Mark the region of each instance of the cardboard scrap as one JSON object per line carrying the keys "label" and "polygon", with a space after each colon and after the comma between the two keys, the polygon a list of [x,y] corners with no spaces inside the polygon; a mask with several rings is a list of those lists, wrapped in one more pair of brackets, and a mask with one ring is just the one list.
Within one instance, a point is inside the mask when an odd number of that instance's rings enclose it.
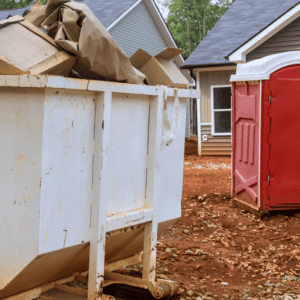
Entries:
{"label": "cardboard scrap", "polygon": [[161,85],[182,88],[189,88],[190,84],[186,77],[182,73],[176,66],[172,61],[175,57],[181,54],[185,50],[174,48],[168,47],[154,57],[145,51],[140,49],[135,53],[131,56],[130,61],[132,65],[146,75],[150,84],[153,85]]}
{"label": "cardboard scrap", "polygon": [[77,59],[59,48],[52,39],[39,29],[21,16],[15,16],[0,22],[0,75],[14,75],[27,74],[34,75],[43,74],[60,75],[67,76],[75,62]]}
{"label": "cardboard scrap", "polygon": [[65,50],[77,56],[77,62],[73,68],[78,74],[87,79],[105,79],[130,83],[142,84],[145,76],[139,72],[135,71],[129,60],[119,45],[114,40],[105,28],[88,7],[87,5],[81,3],[65,0],[49,0],[45,9],[45,19],[41,27],[46,30],[49,36],[53,38],[58,45]]}
{"label": "cardboard scrap", "polygon": [[40,28],[42,23],[44,20],[45,6],[40,3],[39,1],[35,0],[27,7],[28,8],[24,11],[23,16],[26,20],[30,22],[37,27]]}

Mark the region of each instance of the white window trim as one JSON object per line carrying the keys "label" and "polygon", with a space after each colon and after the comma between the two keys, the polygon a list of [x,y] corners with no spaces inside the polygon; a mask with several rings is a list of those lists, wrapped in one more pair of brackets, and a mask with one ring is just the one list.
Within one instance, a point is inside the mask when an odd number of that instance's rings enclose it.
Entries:
{"label": "white window trim", "polygon": [[[231,136],[232,134],[232,132],[228,133],[216,133],[215,130],[215,125],[214,112],[217,111],[231,111],[232,113],[232,108],[230,109],[214,109],[213,93],[213,89],[215,88],[226,87],[231,87],[231,92],[232,90],[232,85],[228,84],[230,85],[212,85],[211,88],[211,95],[210,93],[211,99],[211,121],[212,119],[211,126],[212,136]],[[232,95],[231,97],[231,108],[232,106]],[[232,127],[231,125],[231,129],[232,131]]]}

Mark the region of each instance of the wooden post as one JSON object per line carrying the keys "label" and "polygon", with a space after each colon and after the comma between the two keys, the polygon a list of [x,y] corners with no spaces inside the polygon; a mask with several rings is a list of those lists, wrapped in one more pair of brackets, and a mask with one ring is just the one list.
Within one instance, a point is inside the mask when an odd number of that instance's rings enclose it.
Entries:
{"label": "wooden post", "polygon": [[91,214],[92,214],[91,223],[92,232],[90,246],[89,278],[88,291],[88,300],[102,299],[104,275],[105,259],[106,219],[108,199],[107,194],[107,185],[110,149],[110,141],[112,96],[112,92],[105,92],[98,95],[95,101],[95,138],[93,174],[93,181],[92,185],[93,191],[93,196]]}

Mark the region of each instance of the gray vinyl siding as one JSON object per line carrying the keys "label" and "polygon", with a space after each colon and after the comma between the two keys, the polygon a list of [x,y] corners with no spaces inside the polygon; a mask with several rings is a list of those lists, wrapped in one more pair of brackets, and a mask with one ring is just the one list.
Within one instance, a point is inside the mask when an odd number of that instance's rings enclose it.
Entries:
{"label": "gray vinyl siding", "polygon": [[259,46],[251,52],[246,56],[246,61],[248,62],[273,54],[281,53],[289,51],[300,51],[300,16],[298,18],[282,29],[277,33],[265,42]]}
{"label": "gray vinyl siding", "polygon": [[[211,125],[202,125],[201,128],[201,155],[231,155],[232,147],[231,140],[231,136],[212,136],[211,133]],[[207,134],[207,141],[203,141],[203,136]]]}
{"label": "gray vinyl siding", "polygon": [[144,49],[146,51],[153,56],[157,54],[167,47],[167,45],[151,15],[143,1],[139,4],[122,19],[113,27],[108,31],[112,36],[121,47],[127,56],[130,57],[140,48]]}
{"label": "gray vinyl siding", "polygon": [[187,100],[186,111],[186,119],[185,134],[185,138],[190,138],[190,101],[191,103],[190,99]]}

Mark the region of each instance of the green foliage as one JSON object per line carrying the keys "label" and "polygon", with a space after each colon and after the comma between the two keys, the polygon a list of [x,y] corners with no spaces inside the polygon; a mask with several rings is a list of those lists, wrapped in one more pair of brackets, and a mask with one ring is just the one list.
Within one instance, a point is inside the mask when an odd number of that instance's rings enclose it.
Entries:
{"label": "green foliage", "polygon": [[[28,6],[32,1],[33,0],[0,0],[0,10],[3,10],[16,9]],[[45,4],[49,1],[47,0],[38,0],[43,4]]]}
{"label": "green foliage", "polygon": [[217,0],[213,5],[210,0],[171,0],[169,7],[170,12],[167,20],[167,24],[179,48],[184,49],[183,57],[186,58],[194,51],[207,34],[215,25],[221,17],[228,9],[231,4],[228,0]]}

